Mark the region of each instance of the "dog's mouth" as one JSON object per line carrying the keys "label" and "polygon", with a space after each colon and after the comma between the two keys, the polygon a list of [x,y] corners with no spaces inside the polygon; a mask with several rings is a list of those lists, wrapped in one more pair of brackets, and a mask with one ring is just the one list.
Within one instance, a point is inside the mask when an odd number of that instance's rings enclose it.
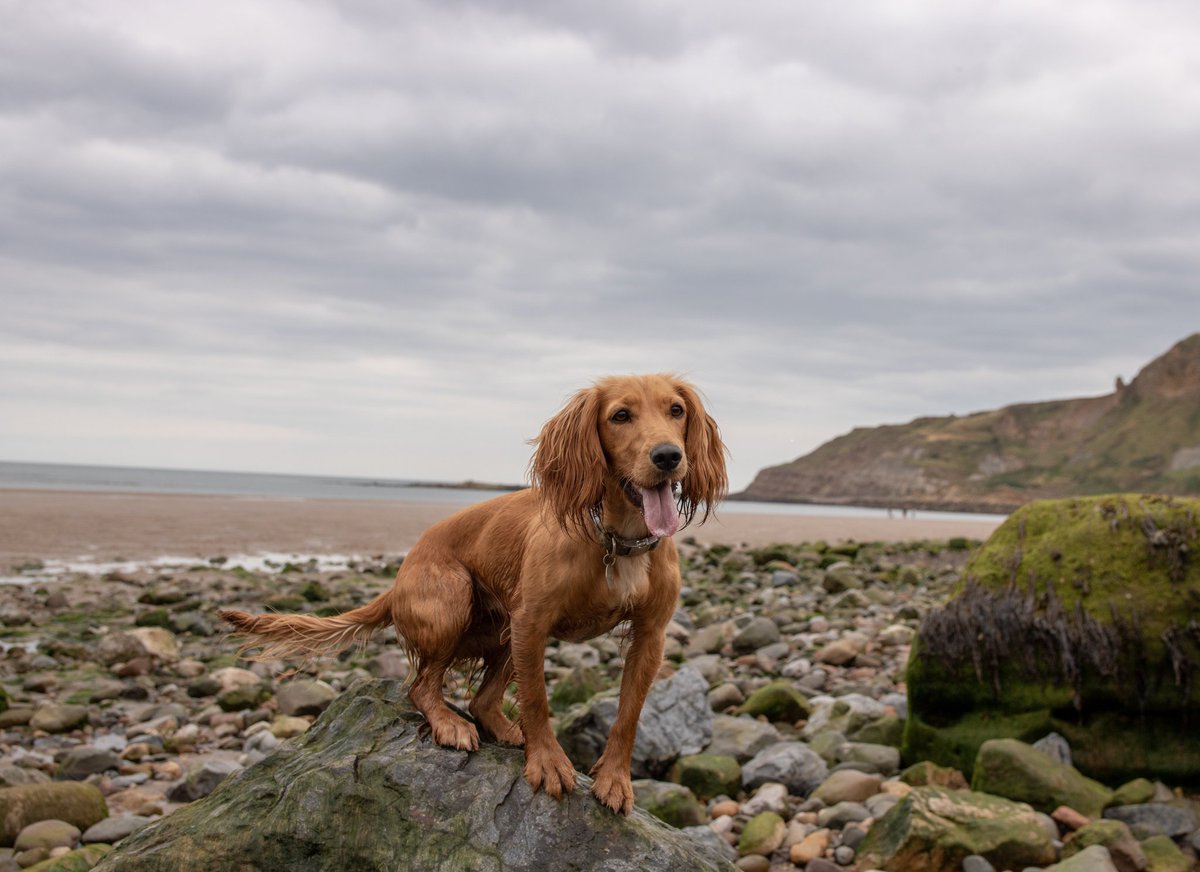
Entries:
{"label": "dog's mouth", "polygon": [[662,538],[672,536],[679,529],[679,515],[675,499],[676,482],[666,480],[653,487],[640,487],[627,480],[622,480],[622,488],[625,495],[632,504],[641,510],[647,527],[652,535]]}

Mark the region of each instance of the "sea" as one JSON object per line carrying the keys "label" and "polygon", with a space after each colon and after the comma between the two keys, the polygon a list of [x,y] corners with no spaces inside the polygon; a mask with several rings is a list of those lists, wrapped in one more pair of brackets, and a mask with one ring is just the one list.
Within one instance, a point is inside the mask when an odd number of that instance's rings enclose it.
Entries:
{"label": "sea", "polygon": [[[445,483],[398,479],[108,466],[0,461],[0,489],[91,491],[134,493],[221,495],[300,499],[394,500],[414,502],[441,502],[466,506],[495,496],[502,490]],[[724,513],[739,514],[743,513],[862,518],[900,517],[900,511],[868,507],[743,501],[725,501],[719,509]],[[1003,515],[925,511],[908,514],[925,519],[1002,520]]]}

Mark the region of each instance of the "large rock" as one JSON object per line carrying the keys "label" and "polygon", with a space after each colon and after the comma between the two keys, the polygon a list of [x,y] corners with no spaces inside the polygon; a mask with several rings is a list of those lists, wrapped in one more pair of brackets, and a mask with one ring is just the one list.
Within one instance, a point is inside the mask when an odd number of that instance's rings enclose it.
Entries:
{"label": "large rock", "polygon": [[179,643],[174,634],[165,629],[157,627],[138,627],[129,630],[110,633],[99,640],[95,646],[94,651],[96,660],[105,664],[131,660],[137,657],[150,657],[162,662],[176,662],[180,655]]}
{"label": "large rock", "polygon": [[704,753],[732,757],[740,763],[744,763],[765,748],[782,740],[782,736],[776,728],[770,724],[748,717],[737,717],[725,715],[715,715],[712,724],[712,737]]}
{"label": "large rock", "polygon": [[84,830],[106,817],[108,812],[104,797],[98,788],[90,784],[75,782],[57,782],[51,783],[19,785],[0,789],[0,845],[11,845],[21,830],[29,824],[50,819],[63,821]]}
{"label": "large rock", "polygon": [[927,615],[914,642],[907,671],[909,710],[904,739],[904,759],[929,760],[970,772],[980,744],[993,737],[1035,741],[1053,730],[1067,739],[1077,769],[1113,785],[1137,776],[1159,777],[1171,784],[1200,777],[1200,748],[1193,725],[1200,719],[1200,693],[1195,692],[1193,676],[1200,674],[1200,647],[1191,628],[1200,620],[1200,562],[1189,556],[1200,538],[1200,500],[1136,495],[1114,495],[1030,503],[1011,515],[964,568],[962,583],[951,603]]}
{"label": "large rock", "polygon": [[129,836],[96,868],[96,872],[219,872],[242,868],[268,872],[304,870],[414,870],[470,869],[497,872],[559,868],[610,870],[660,869],[731,870],[726,861],[706,854],[693,841],[636,808],[629,817],[617,816],[590,796],[590,780],[581,774],[576,792],[561,801],[531,791],[523,775],[523,751],[485,743],[474,753],[441,748],[418,735],[425,721],[409,704],[400,681],[374,681],[342,694],[304,735],[284,745],[267,759],[229,778],[214,793]]}
{"label": "large rock", "polygon": [[[672,677],[656,682],[648,695],[639,719],[632,761],[632,772],[635,777],[661,778],[678,757],[698,753],[711,741],[713,714],[707,699],[708,684],[695,669],[684,666]],[[587,771],[595,764],[603,751],[617,714],[618,698],[616,692],[607,692],[568,712],[557,729],[558,740],[577,769]]]}
{"label": "large rock", "polygon": [[285,683],[279,687],[276,697],[280,712],[286,715],[316,715],[323,711],[330,704],[337,694],[333,687],[324,681],[309,679],[299,679]]}
{"label": "large rock", "polygon": [[975,763],[971,789],[1030,804],[1038,810],[1048,814],[1064,804],[1090,818],[1098,818],[1112,798],[1113,792],[1103,785],[1082,775],[1072,767],[1057,761],[1028,744],[1012,739],[996,739],[981,744]]}
{"label": "large rock", "polygon": [[971,791],[953,791],[938,787],[919,787],[913,789],[875,823],[859,847],[859,869],[879,868],[891,872],[957,872],[968,855],[982,855],[997,869],[1018,869],[1028,866],[1045,866],[1055,860],[1055,848],[1037,813],[1027,805]]}

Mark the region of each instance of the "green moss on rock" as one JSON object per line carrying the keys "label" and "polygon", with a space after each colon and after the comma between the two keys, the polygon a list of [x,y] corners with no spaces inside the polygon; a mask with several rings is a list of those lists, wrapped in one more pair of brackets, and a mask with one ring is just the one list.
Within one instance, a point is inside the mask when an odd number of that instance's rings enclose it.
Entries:
{"label": "green moss on rock", "polygon": [[670,780],[689,788],[701,800],[708,800],[720,795],[736,796],[741,788],[741,767],[734,757],[712,754],[699,754],[681,757],[672,767],[668,776]]}
{"label": "green moss on rock", "polygon": [[103,844],[92,844],[80,848],[60,857],[46,860],[27,868],[25,872],[86,872],[91,869],[112,850],[111,846]]}
{"label": "green moss on rock", "polygon": [[739,838],[738,847],[739,854],[744,856],[750,854],[769,855],[781,845],[786,833],[786,824],[778,814],[767,811],[754,816],[745,824]]}
{"label": "green moss on rock", "polygon": [[811,708],[806,698],[788,681],[781,680],[770,683],[753,692],[743,705],[736,710],[738,714],[745,714],[755,717],[761,716],[772,722],[792,723],[810,716]]}
{"label": "green moss on rock", "polygon": [[1194,862],[1182,852],[1172,839],[1165,835],[1156,835],[1141,842],[1141,847],[1146,856],[1148,863],[1145,872],[1191,872],[1194,868]]}
{"label": "green moss on rock", "polygon": [[26,784],[0,788],[0,845],[11,846],[23,827],[44,820],[62,820],[83,831],[108,816],[108,809],[102,793],[93,785],[80,782],[53,782],[49,783]]}
{"label": "green moss on rock", "polygon": [[1057,761],[1030,745],[1014,739],[995,739],[982,743],[973,770],[972,789],[1026,803],[1048,815],[1061,805],[1065,805],[1091,818],[1099,817],[1112,798],[1113,792],[1102,784],[1084,776],[1072,767]]}
{"label": "green moss on rock", "polygon": [[1200,565],[1190,557],[1200,540],[1200,500],[1142,495],[1114,495],[1030,503],[1013,514],[969,561],[953,600],[926,617],[914,642],[907,673],[910,713],[903,745],[907,759],[927,759],[968,769],[974,748],[987,739],[1006,736],[1031,740],[1028,728],[1036,722],[1067,737],[1079,770],[1114,783],[1142,773],[1182,783],[1200,780],[1200,749],[1182,725],[1200,716]]}

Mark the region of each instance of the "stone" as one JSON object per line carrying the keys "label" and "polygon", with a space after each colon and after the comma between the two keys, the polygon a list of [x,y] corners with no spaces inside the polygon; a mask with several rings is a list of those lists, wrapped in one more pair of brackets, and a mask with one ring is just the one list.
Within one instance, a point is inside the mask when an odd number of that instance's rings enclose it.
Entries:
{"label": "stone", "polygon": [[740,855],[756,854],[768,856],[781,846],[786,832],[786,824],[777,813],[766,811],[753,816],[744,826],[738,844],[738,851]]}
{"label": "stone", "polygon": [[48,702],[36,708],[28,725],[35,730],[40,730],[50,733],[61,733],[70,731],[87,723],[89,711],[87,706],[75,704]]}
{"label": "stone", "polygon": [[677,828],[700,825],[706,822],[708,818],[707,812],[694,793],[687,787],[679,784],[648,779],[638,779],[633,782],[636,805],[665,823]]}
{"label": "stone", "polygon": [[1149,872],[1190,872],[1195,868],[1191,858],[1184,854],[1170,837],[1160,834],[1146,839],[1141,842],[1141,847],[1147,859]]}
{"label": "stone", "polygon": [[376,678],[403,680],[408,676],[410,665],[407,657],[401,649],[394,647],[387,647],[368,660],[365,665],[367,672]]}
{"label": "stone", "polygon": [[255,869],[259,872],[292,872],[299,869],[517,870],[543,868],[551,856],[556,868],[595,868],[601,859],[611,869],[727,870],[729,862],[638,808],[625,818],[600,805],[590,793],[591,780],[581,773],[576,790],[560,800],[532,791],[524,777],[524,753],[519,749],[486,742],[472,753],[440,747],[418,735],[425,720],[410,704],[400,681],[369,681],[341,694],[305,734],[286,744],[258,764],[232,776],[220,789],[125,838],[96,868],[96,872],[162,872],[166,869]]}
{"label": "stone", "polygon": [[834,860],[840,866],[848,866],[854,862],[856,851],[847,845],[839,845],[834,852]]}
{"label": "stone", "polygon": [[98,862],[111,851],[111,846],[104,844],[90,844],[73,851],[45,860],[27,868],[28,872],[85,872],[95,867]]}
{"label": "stone", "polygon": [[1183,641],[1200,617],[1200,600],[1180,595],[1200,584],[1200,561],[1185,557],[1200,535],[1200,499],[1136,494],[1031,501],[1013,513],[968,560],[952,600],[923,617],[905,674],[910,706],[902,751],[906,760],[929,760],[970,773],[981,743],[998,737],[1034,741],[1053,731],[1068,741],[1074,767],[1096,780],[1116,785],[1135,777],[1160,778],[1176,784],[1191,781],[1200,769],[1200,742],[1196,742],[1194,724],[1200,721],[1200,696],[1176,676],[1200,668],[1200,656]]}
{"label": "stone", "polygon": [[818,650],[812,657],[815,662],[838,666],[844,666],[851,663],[861,652],[861,644],[852,639],[844,637],[827,644]]}
{"label": "stone", "polygon": [[[632,758],[631,770],[634,777],[663,777],[673,762],[680,757],[701,752],[711,742],[713,714],[707,700],[708,684],[696,670],[685,666],[669,678],[660,680],[652,686],[640,715]],[[558,740],[574,765],[582,771],[588,771],[599,759],[616,718],[618,701],[616,693],[606,692],[596,696],[584,706],[578,706],[563,717],[557,729]]]}
{"label": "stone", "polygon": [[1027,744],[1014,739],[993,739],[981,744],[974,766],[972,790],[1028,803],[1038,810],[1049,814],[1062,805],[1066,805],[1091,818],[1099,817],[1112,797],[1112,791],[1103,785],[1082,775],[1074,768],[1058,762]]}
{"label": "stone", "polygon": [[1073,809],[1068,806],[1060,806],[1051,813],[1051,818],[1058,824],[1069,831],[1078,830],[1086,826],[1091,822],[1090,818]]}
{"label": "stone", "polygon": [[1154,800],[1156,792],[1154,783],[1144,778],[1137,778],[1124,783],[1116,789],[1110,802],[1111,806],[1132,805],[1146,803]]}
{"label": "stone", "polygon": [[107,816],[108,812],[103,795],[95,785],[79,782],[55,782],[40,784],[31,784],[0,788],[0,845],[11,845],[17,834],[29,824],[50,819],[64,821],[82,830],[89,827]]}
{"label": "stone", "polygon": [[781,635],[777,624],[771,619],[764,617],[756,617],[743,628],[735,634],[731,642],[735,653],[749,653],[766,646],[780,641]]}
{"label": "stone", "polygon": [[789,860],[794,864],[802,866],[823,855],[830,844],[831,831],[827,829],[819,829],[806,836],[799,842],[791,846],[789,850]]}
{"label": "stone", "polygon": [[253,710],[270,697],[269,687],[261,683],[253,686],[239,686],[220,691],[217,697],[217,703],[223,711],[229,712]]}
{"label": "stone", "polygon": [[709,703],[714,712],[721,712],[741,705],[745,700],[745,696],[739,687],[732,682],[725,682],[709,690],[708,697]]}
{"label": "stone", "polygon": [[716,715],[712,722],[712,732],[710,741],[705,749],[705,753],[732,757],[740,763],[745,763],[765,748],[781,741],[782,737],[777,728],[770,724],[747,717]]}
{"label": "stone", "polygon": [[51,779],[42,771],[9,764],[0,765],[0,788],[26,784],[45,783]]}
{"label": "stone", "polygon": [[964,858],[962,864],[962,872],[996,872],[995,868],[986,858],[976,854],[972,854]]}
{"label": "stone", "polygon": [[700,628],[693,633],[685,649],[686,656],[690,657],[709,654],[718,654],[726,642],[726,625],[717,623],[705,626]]}
{"label": "stone", "polygon": [[1141,846],[1134,837],[1128,826],[1122,822],[1114,820],[1100,820],[1088,824],[1078,829],[1064,846],[1061,853],[1062,859],[1066,859],[1077,854],[1094,845],[1099,845],[1106,848],[1113,864],[1119,872],[1141,872],[1148,866],[1148,860]]}
{"label": "stone", "polygon": [[778,782],[784,784],[793,793],[800,796],[806,796],[828,776],[828,767],[823,759],[803,743],[784,741],[768,747],[742,766],[743,785],[747,790],[768,782]]}
{"label": "stone", "polygon": [[114,751],[85,746],[70,750],[59,760],[55,778],[62,780],[82,780],[91,775],[118,769],[121,762],[120,758]]}
{"label": "stone", "polygon": [[185,776],[184,780],[172,787],[166,796],[173,802],[191,802],[208,795],[229,776],[243,768],[240,764],[230,760],[208,759],[202,761]]}
{"label": "stone", "polygon": [[783,815],[787,811],[788,791],[786,785],[774,782],[768,782],[758,787],[753,796],[744,803],[740,810],[744,814],[753,816],[765,811],[771,811]]}
{"label": "stone", "polygon": [[787,679],[769,683],[753,692],[736,713],[754,717],[765,717],[768,721],[790,723],[807,718],[811,712],[807,699]]}
{"label": "stone", "polygon": [[736,849],[726,841],[711,827],[707,825],[680,828],[679,833],[690,840],[705,853],[731,862],[737,859]]}
{"label": "stone", "polygon": [[41,847],[49,849],[60,847],[70,848],[79,844],[81,833],[79,828],[65,821],[49,819],[27,825],[18,834],[13,845],[14,850],[18,852]]}
{"label": "stone", "polygon": [[810,739],[823,732],[832,730],[839,732],[851,741],[858,740],[860,733],[871,725],[892,715],[887,707],[878,701],[859,693],[851,693],[836,697],[823,696],[811,698],[809,702],[812,708],[812,713],[802,732],[804,739]]}
{"label": "stone", "polygon": [[1117,868],[1113,863],[1108,851],[1103,846],[1094,845],[1062,861],[1046,867],[1044,872],[1117,872]]}
{"label": "stone", "polygon": [[1054,731],[1032,743],[1034,748],[1044,753],[1055,761],[1067,766],[1072,766],[1072,759],[1070,745],[1064,737]]}
{"label": "stone", "polygon": [[928,761],[921,761],[912,765],[899,774],[900,781],[911,786],[940,786],[952,789],[967,789],[969,785],[961,772],[949,767],[942,767]]}
{"label": "stone", "polygon": [[310,724],[305,718],[285,715],[279,715],[273,721],[270,728],[271,734],[277,738],[282,739],[291,738],[304,732],[309,728]]}
{"label": "stone", "polygon": [[327,707],[338,694],[327,682],[308,679],[298,679],[286,683],[280,686],[276,694],[276,699],[281,713],[285,715],[317,715]]}
{"label": "stone", "polygon": [[813,792],[811,796],[823,801],[827,805],[833,805],[841,801],[861,802],[880,792],[882,780],[881,776],[850,770],[842,770],[831,773]]}
{"label": "stone", "polygon": [[843,870],[836,864],[824,858],[816,858],[807,865],[805,872],[843,872]]}
{"label": "stone", "polygon": [[901,760],[899,750],[894,747],[862,742],[847,742],[837,747],[836,754],[838,761],[844,763],[861,763],[873,771],[885,776],[897,774]]}
{"label": "stone", "polygon": [[1027,805],[972,791],[955,791],[929,786],[914,788],[891,809],[874,823],[858,850],[859,866],[863,869],[877,868],[910,872],[940,872],[958,867],[970,853],[982,856],[998,868],[1019,869],[1029,866],[1045,866],[1055,860],[1055,847],[1032,809]]}
{"label": "stone", "polygon": [[81,839],[84,844],[97,843],[114,844],[152,822],[153,818],[140,815],[120,815],[107,818],[88,828],[82,835]]}
{"label": "stone", "polygon": [[1135,830],[1139,828],[1150,834],[1163,834],[1172,838],[1183,837],[1197,830],[1200,826],[1196,813],[1190,807],[1173,805],[1166,803],[1153,802],[1134,805],[1111,807],[1103,811],[1103,817],[1124,822]]}
{"label": "stone", "polygon": [[846,824],[862,822],[872,817],[872,813],[862,804],[854,802],[842,801],[826,808],[820,809],[817,813],[817,825],[841,830]]}
{"label": "stone", "polygon": [[697,755],[689,755],[678,759],[670,770],[669,780],[687,787],[702,802],[721,795],[736,795],[741,786],[741,767],[735,758],[705,753]]}
{"label": "stone", "polygon": [[224,667],[213,671],[208,677],[217,685],[214,694],[240,687],[257,687],[262,684],[261,678],[250,670],[238,667]]}
{"label": "stone", "polygon": [[764,856],[756,854],[752,854],[737,859],[735,867],[743,872],[769,872],[770,868],[770,862],[768,858]]}
{"label": "stone", "polygon": [[160,627],[136,627],[129,630],[113,632],[101,638],[94,647],[95,659],[108,666],[119,661],[126,661],[145,656],[164,663],[173,663],[180,659],[180,648],[177,638],[170,631]]}

